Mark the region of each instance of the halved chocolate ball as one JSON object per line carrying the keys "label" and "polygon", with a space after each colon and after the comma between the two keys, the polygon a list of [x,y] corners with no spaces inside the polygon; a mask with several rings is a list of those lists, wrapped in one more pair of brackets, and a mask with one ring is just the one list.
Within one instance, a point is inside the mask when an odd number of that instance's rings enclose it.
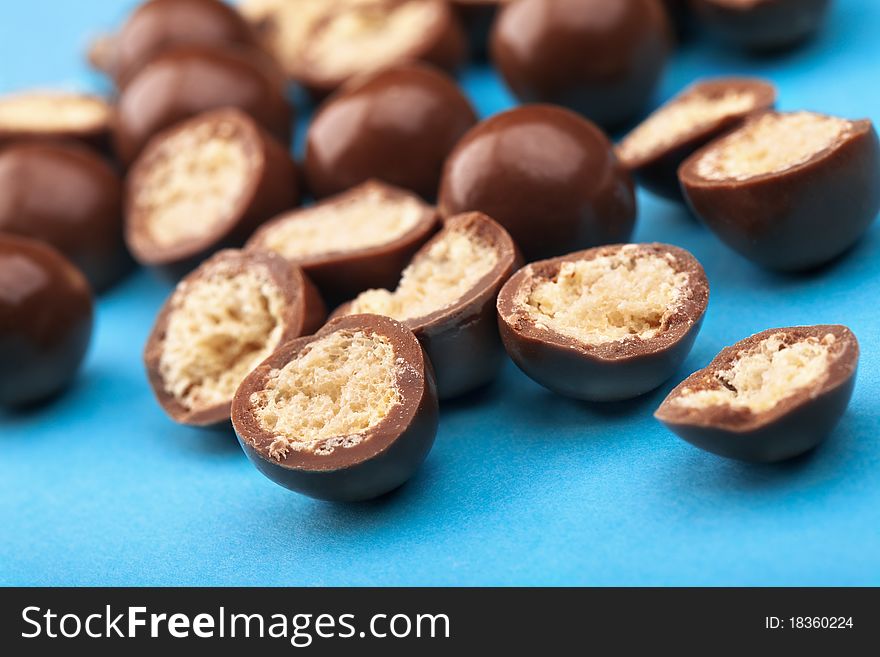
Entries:
{"label": "halved chocolate ball", "polygon": [[683,197],[678,177],[678,168],[684,160],[701,147],[741,124],[750,115],[771,109],[776,102],[776,89],[772,84],[757,78],[717,78],[698,81],[656,111],[626,136],[616,147],[616,153],[620,161],[634,176],[637,182],[655,194],[673,200],[681,201]]}
{"label": "halved chocolate ball", "polygon": [[786,271],[810,269],[835,258],[855,243],[874,220],[880,210],[880,145],[876,131],[869,120],[854,121],[808,112],[780,113],[768,112],[751,119],[737,130],[699,150],[682,164],[679,175],[686,198],[696,215],[727,244],[745,257],[767,268]]}
{"label": "halved chocolate ball", "polygon": [[325,319],[326,311],[316,289],[300,269],[274,254],[225,250],[216,254],[180,282],[159,313],[145,349],[144,358],[150,384],[165,412],[175,421],[186,425],[205,426],[230,420],[231,400],[243,379],[281,344],[316,330]]}
{"label": "halved chocolate ball", "polygon": [[110,136],[114,113],[110,105],[102,98],[85,94],[54,91],[33,90],[0,96],[0,147],[16,141],[48,140],[77,140],[103,153],[109,154],[111,142]]}
{"label": "halved chocolate ball", "polygon": [[41,402],[62,390],[74,379],[86,354],[91,337],[93,318],[92,294],[87,281],[77,268],[52,247],[34,240],[0,233],[0,406],[13,407]]}
{"label": "halved chocolate ball", "polygon": [[632,180],[615,156],[609,139],[591,122],[565,109],[549,105],[530,105],[503,112],[479,123],[462,138],[446,161],[438,199],[440,213],[446,217],[469,211],[485,212],[507,229],[528,260],[545,258],[596,245],[628,241],[636,219],[636,200]]}
{"label": "halved chocolate ball", "polygon": [[0,231],[37,239],[55,247],[81,269],[96,290],[103,291],[116,282],[131,269],[131,260],[126,251],[123,239],[122,181],[112,167],[96,153],[78,142],[38,141],[17,143],[0,149]]}
{"label": "halved chocolate ball", "polygon": [[353,81],[322,105],[309,127],[306,139],[305,167],[310,190],[318,198],[339,193],[372,178],[413,191],[428,199],[435,196],[445,160],[464,133],[476,123],[477,117],[470,103],[452,79],[439,71],[421,64],[405,64]]}
{"label": "halved chocolate ball", "polygon": [[124,82],[151,59],[163,51],[177,46],[194,44],[218,46],[256,46],[258,42],[256,33],[243,17],[232,7],[220,0],[149,0],[140,4],[134,9],[116,34],[102,38],[98,45],[106,50],[96,54],[94,63],[119,82]]}
{"label": "halved chocolate ball", "polygon": [[825,439],[843,415],[854,389],[859,353],[858,342],[850,329],[837,325],[819,325],[771,329],[759,333],[723,350],[706,368],[691,375],[675,388],[656,411],[655,417],[685,440],[705,450],[725,457],[758,462],[774,462],[794,457],[812,449]]}
{"label": "halved chocolate ball", "polygon": [[242,5],[242,11],[256,26],[268,48],[273,52],[290,78],[301,83],[317,98],[324,97],[352,78],[409,61],[423,61],[452,72],[463,63],[466,55],[466,44],[460,25],[445,0],[286,0],[246,0]]}
{"label": "halved chocolate ball", "polygon": [[162,130],[205,111],[221,108],[237,108],[250,115],[285,146],[289,143],[292,132],[292,107],[286,98],[281,81],[262,53],[241,48],[188,45],[165,50],[136,72],[121,90],[117,106],[115,140],[118,153],[124,163],[129,164],[139,155],[150,138]]}
{"label": "halved chocolate ball", "polygon": [[396,321],[373,315],[356,315],[331,321],[315,335],[284,344],[247,376],[234,397],[231,420],[246,455],[262,474],[282,486],[314,498],[336,501],[356,501],[374,498],[397,488],[411,478],[432,448],[438,425],[438,406],[436,388],[429,360],[412,332]]}
{"label": "halved chocolate ball", "polygon": [[700,329],[710,290],[703,268],[690,252],[665,244],[627,244],[600,247],[528,265],[509,278],[497,298],[498,321],[504,345],[513,361],[536,382],[563,395],[590,401],[613,401],[635,397],[658,387],[676,371],[688,354]]}
{"label": "halved chocolate ball", "polygon": [[346,300],[368,288],[395,286],[401,272],[418,249],[436,230],[438,219],[437,211],[413,194],[377,181],[368,181],[344,193],[327,199],[316,205],[286,213],[262,225],[247,243],[247,249],[275,252],[301,267],[318,286],[327,299]]}
{"label": "halved chocolate ball", "polygon": [[144,265],[166,268],[173,274],[187,270],[218,248],[242,244],[262,222],[295,205],[298,201],[295,165],[287,151],[242,111],[222,109],[197,116],[158,135],[150,142],[131,170],[126,182],[126,240],[135,258]]}
{"label": "halved chocolate ball", "polygon": [[503,8],[494,24],[491,37],[492,58],[507,84],[520,101],[551,103],[565,106],[582,114],[604,127],[621,126],[636,118],[649,105],[672,48],[672,31],[665,9],[658,0],[519,0]]}
{"label": "halved chocolate ball", "polygon": [[443,229],[415,254],[395,290],[380,289],[368,290],[335,311],[333,316],[369,313],[388,316],[400,321],[414,332],[425,348],[435,368],[440,398],[445,399],[464,394],[487,384],[495,377],[504,357],[494,314],[495,300],[499,290],[520,261],[515,244],[506,231],[489,217],[480,213],[468,213],[448,219]]}
{"label": "halved chocolate ball", "polygon": [[830,0],[691,0],[691,7],[700,24],[715,37],[731,45],[753,51],[777,50],[794,46],[814,35],[822,25],[830,7]]}

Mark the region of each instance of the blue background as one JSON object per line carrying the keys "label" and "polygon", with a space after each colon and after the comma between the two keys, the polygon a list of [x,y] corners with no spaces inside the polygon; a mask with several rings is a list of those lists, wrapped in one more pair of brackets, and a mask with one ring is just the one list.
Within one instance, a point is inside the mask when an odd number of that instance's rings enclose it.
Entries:
{"label": "blue background", "polygon": [[[0,583],[60,585],[290,585],[539,584],[562,585],[737,585],[880,584],[880,315],[880,222],[843,260],[807,277],[764,273],[725,248],[679,208],[642,194],[636,240],[671,242],[691,250],[705,266],[712,285],[710,308],[696,347],[674,379],[652,394],[631,402],[591,406],[552,395],[507,364],[495,385],[478,396],[445,406],[435,448],[416,477],[398,492],[370,504],[336,505],[302,498],[268,482],[247,462],[230,431],[190,430],[170,423],[153,400],[141,367],[140,352],[155,314],[170,288],[139,272],[101,300],[92,350],[81,376],[69,393],[41,411],[0,417]],[[851,408],[829,440],[812,454],[779,466],[755,466],[722,460],[683,443],[656,423],[651,414],[672,386],[727,345],[769,326],[844,322],[855,331],[862,345],[861,371]],[[782,109],[804,108],[880,121],[880,4],[874,0],[840,0],[822,37],[801,50],[774,58],[746,59],[707,43],[687,46],[674,57],[657,99],[668,97],[697,76],[737,72],[765,75],[779,85]],[[117,0],[79,2],[31,0],[4,3],[0,15],[0,92],[37,85],[100,89],[104,83],[88,71],[81,58],[89,34],[116,25],[131,3]],[[500,83],[488,69],[472,69],[463,76],[464,87],[484,116],[513,105]]]}

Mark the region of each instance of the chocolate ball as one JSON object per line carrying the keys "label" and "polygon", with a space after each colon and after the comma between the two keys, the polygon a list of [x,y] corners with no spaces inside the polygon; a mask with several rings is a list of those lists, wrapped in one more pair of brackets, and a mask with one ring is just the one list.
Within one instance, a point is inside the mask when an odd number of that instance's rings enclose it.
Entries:
{"label": "chocolate ball", "polygon": [[494,25],[491,38],[492,58],[513,93],[523,102],[545,102],[563,105],[581,113],[605,127],[619,126],[636,118],[650,103],[672,47],[672,33],[665,9],[657,0],[520,0],[504,7]]}
{"label": "chocolate ball", "polygon": [[0,231],[12,233],[46,242],[59,250],[81,269],[95,289],[103,290],[119,280],[130,268],[131,262],[123,244],[122,197],[122,184],[118,175],[104,159],[81,144],[45,141],[14,144],[0,150]]}
{"label": "chocolate ball", "polygon": [[284,89],[275,71],[266,65],[266,60],[262,55],[249,50],[200,46],[185,46],[163,52],[136,73],[121,91],[118,104],[115,138],[119,156],[128,165],[134,160],[151,137],[163,129],[207,110],[229,107],[237,108],[249,114],[281,142],[287,144],[291,137],[292,108],[284,96]]}
{"label": "chocolate ball", "polygon": [[372,178],[413,191],[426,198],[433,198],[436,192],[444,161],[459,139],[478,120],[472,106],[451,78],[425,65],[409,64],[386,70],[345,87],[321,106],[307,133],[305,165],[309,188],[317,198],[341,192]]}
{"label": "chocolate ball", "polygon": [[606,136],[591,122],[565,109],[547,105],[530,105],[504,112],[478,124],[464,136],[446,162],[438,202],[441,214],[447,217],[468,211],[481,211],[493,218],[509,231],[527,260],[535,260],[604,244],[628,241],[635,224],[636,204],[633,181],[619,163]]}
{"label": "chocolate ball", "polygon": [[56,250],[34,240],[0,233],[0,406],[20,406],[45,400],[69,384],[78,370],[87,350],[91,335],[93,314],[92,292],[83,274]]}

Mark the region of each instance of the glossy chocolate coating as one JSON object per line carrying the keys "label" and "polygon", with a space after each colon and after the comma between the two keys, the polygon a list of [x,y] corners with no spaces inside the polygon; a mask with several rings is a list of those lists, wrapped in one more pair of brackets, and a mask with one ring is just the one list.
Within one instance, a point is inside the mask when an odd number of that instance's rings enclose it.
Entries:
{"label": "glossy chocolate coating", "polygon": [[482,211],[505,227],[528,260],[534,260],[601,244],[629,241],[637,211],[632,179],[619,163],[606,136],[591,122],[567,110],[547,105],[534,105],[517,108],[494,116],[478,124],[463,137],[446,161],[438,202],[441,214],[448,217],[466,211]]}
{"label": "glossy chocolate coating", "polygon": [[766,268],[784,271],[807,270],[828,262],[848,249],[862,236],[880,212],[880,145],[877,134],[869,120],[853,122],[851,131],[838,145],[807,162],[779,173],[762,175],[745,180],[708,181],[696,173],[697,162],[713,143],[698,151],[681,166],[679,175],[686,198],[693,211],[722,241],[748,259]]}
{"label": "glossy chocolate coating", "polygon": [[[232,266],[237,271],[243,272],[253,268],[267,270],[276,288],[283,296],[285,303],[282,319],[283,329],[278,344],[280,345],[304,335],[308,335],[320,328],[326,317],[326,308],[317,290],[300,268],[271,253],[249,253],[236,250],[225,250],[217,253],[186,277],[178,287],[189,285],[206,276],[208,271],[220,263]],[[157,317],[144,351],[144,361],[149,381],[155,396],[166,413],[177,423],[195,426],[207,426],[229,421],[232,399],[204,408],[191,408],[181,403],[179,399],[167,391],[160,366],[169,319],[176,306],[173,293],[166,301]]]}
{"label": "glossy chocolate coating", "polygon": [[473,108],[451,78],[425,65],[408,64],[383,71],[347,86],[321,106],[307,133],[305,167],[310,189],[319,198],[341,192],[372,178],[413,191],[428,199],[435,196],[445,159],[461,137],[477,120]]}
{"label": "glossy chocolate coating", "polygon": [[136,7],[117,34],[111,38],[107,72],[118,81],[126,81],[144,64],[163,51],[178,46],[192,44],[215,46],[235,45],[252,47],[257,45],[256,35],[250,26],[234,8],[219,0],[149,0]]}
{"label": "glossy chocolate coating", "polygon": [[615,127],[625,124],[638,116],[650,102],[672,48],[672,33],[665,10],[658,0],[517,0],[501,11],[494,25],[491,38],[491,57],[513,93],[523,102],[543,102],[562,105],[579,112],[604,127]]}
{"label": "glossy chocolate coating", "polygon": [[697,150],[729,131],[741,125],[749,115],[772,109],[776,101],[776,89],[772,84],[757,78],[719,78],[695,83],[678,96],[669,101],[668,106],[683,98],[693,95],[704,97],[720,97],[729,91],[752,90],[756,99],[753,107],[747,111],[723,117],[709,124],[682,134],[668,144],[651,152],[632,159],[625,158],[619,149],[617,153],[623,165],[628,169],[639,184],[658,196],[680,202],[684,201],[678,174],[679,166]]}
{"label": "glossy chocolate coating", "polygon": [[639,252],[676,258],[671,264],[675,270],[688,273],[690,295],[669,319],[666,327],[653,338],[621,341],[590,345],[537,324],[534,320],[516,301],[518,294],[536,278],[554,278],[563,263],[590,259],[619,252],[621,245],[601,247],[527,265],[512,276],[502,289],[497,302],[498,322],[503,342],[508,354],[521,370],[538,383],[553,391],[566,396],[589,401],[614,401],[633,398],[656,388],[674,374],[688,355],[699,332],[708,302],[709,286],[702,266],[689,252],[673,246],[661,244],[639,244]]}
{"label": "glossy chocolate coating", "polygon": [[[299,200],[297,185],[296,166],[289,153],[248,115],[236,109],[222,109],[199,115],[156,136],[148,145],[126,178],[125,239],[135,259],[144,265],[162,268],[174,278],[190,270],[210,254],[224,247],[241,245],[262,222],[295,206]],[[256,155],[256,166],[251,167],[247,173],[249,180],[242,198],[230,211],[226,221],[209,229],[201,237],[168,247],[156,244],[147,233],[148,214],[136,208],[135,195],[152,166],[163,159],[163,143],[181,131],[196,130],[202,125],[223,122],[232,125],[248,151]]]}
{"label": "glossy chocolate coating", "polygon": [[288,144],[291,137],[292,107],[288,102],[275,71],[267,67],[263,56],[247,50],[201,46],[183,46],[161,52],[136,73],[123,88],[118,101],[115,137],[118,153],[123,162],[130,164],[138,155],[151,137],[164,129],[207,110],[229,107],[237,108],[249,114],[283,144]]}
{"label": "glossy chocolate coating", "polygon": [[[355,315],[331,321],[315,335],[292,341],[282,346],[244,380],[232,404],[232,421],[240,443],[247,456],[262,474],[283,487],[319,499],[335,501],[360,501],[377,497],[397,488],[411,478],[430,452],[438,427],[438,406],[436,385],[430,362],[412,332],[394,320],[374,315]],[[334,449],[329,455],[292,451],[280,460],[270,457],[267,450],[276,437],[260,426],[250,409],[250,395],[261,389],[270,371],[284,366],[312,342],[341,329],[382,334],[391,342],[396,353],[411,369],[411,374],[397,378],[402,400],[401,405],[368,432],[360,443],[351,447]]]}
{"label": "glossy chocolate coating", "polygon": [[120,279],[131,267],[131,260],[125,250],[122,225],[122,183],[118,175],[103,158],[80,144],[69,142],[38,141],[17,144],[0,149],[0,231],[29,237],[48,243],[59,250],[81,269],[96,290],[102,291]]}
{"label": "glossy chocolate coating", "polygon": [[[723,350],[706,368],[691,375],[674,389],[657,410],[655,417],[681,438],[702,449],[724,457],[753,462],[776,462],[795,457],[812,449],[827,438],[846,410],[854,388],[859,355],[857,339],[847,327],[833,325],[806,326],[764,331]],[[778,403],[775,407],[762,413],[716,405],[703,409],[685,409],[675,406],[673,401],[685,387],[702,388],[702,382],[714,371],[725,369],[740,351],[780,331],[804,337],[822,337],[830,333],[843,343],[842,353],[831,365],[826,379],[794,394]]]}
{"label": "glossy chocolate coating", "polygon": [[[422,218],[405,234],[384,244],[355,250],[330,252],[318,255],[291,259],[295,264],[299,265],[314,282],[331,305],[350,299],[364,290],[374,288],[389,288],[395,286],[402,271],[416,252],[430,237],[435,231],[439,220],[436,210],[408,192],[376,181],[369,181],[339,195],[328,198],[313,207],[324,209],[347,204],[355,201],[360,195],[377,192],[392,202],[401,198],[406,198],[423,206]],[[302,208],[279,216],[260,227],[248,242],[246,248],[250,250],[265,250],[269,248],[266,241],[278,226],[309,216],[313,208]]]}
{"label": "glossy chocolate coating", "polygon": [[700,24],[715,37],[739,48],[755,51],[777,50],[794,46],[814,35],[822,25],[830,7],[830,0],[758,0],[749,2],[732,0],[691,0],[692,9]]}
{"label": "glossy chocolate coating", "polygon": [[[452,217],[446,221],[445,230],[462,229],[477,236],[498,251],[498,260],[494,267],[464,295],[458,301],[428,315],[408,319],[401,322],[414,332],[428,354],[436,372],[439,398],[443,400],[457,397],[485,386],[495,378],[503,361],[503,351],[495,317],[495,302],[499,291],[505,282],[522,262],[517,247],[506,230],[486,215],[474,212]],[[415,262],[443,237],[443,230],[418,251],[413,258]],[[349,302],[339,307],[331,316],[336,317],[345,316],[351,307]]]}
{"label": "glossy chocolate coating", "polygon": [[45,400],[67,386],[74,378],[87,351],[92,331],[93,311],[92,294],[85,276],[56,250],[49,246],[30,239],[0,233],[0,406],[21,406]]}
{"label": "glossy chocolate coating", "polygon": [[102,97],[73,93],[51,92],[34,91],[36,92],[24,92],[7,96],[0,96],[0,106],[7,102],[13,102],[22,98],[34,97],[41,99],[51,98],[62,104],[80,103],[98,105],[106,115],[103,119],[86,126],[63,123],[63,112],[57,112],[52,125],[26,127],[6,124],[0,119],[0,148],[13,143],[25,141],[75,141],[83,143],[108,157],[115,157],[112,145],[112,126],[114,111]]}

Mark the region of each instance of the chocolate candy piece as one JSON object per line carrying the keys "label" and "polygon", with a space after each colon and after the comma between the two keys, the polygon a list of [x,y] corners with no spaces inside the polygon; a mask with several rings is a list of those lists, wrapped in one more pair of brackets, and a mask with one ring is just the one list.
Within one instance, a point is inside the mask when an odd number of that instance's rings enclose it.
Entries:
{"label": "chocolate candy piece", "polygon": [[657,388],[675,372],[689,353],[700,329],[710,290],[703,268],[690,252],[665,244],[629,244],[600,247],[528,265],[512,276],[499,293],[497,308],[502,339],[510,357],[527,375],[550,390],[575,398],[593,401],[611,401],[632,398]]}
{"label": "chocolate candy piece", "polygon": [[604,127],[616,127],[631,121],[649,104],[672,48],[672,32],[666,12],[658,0],[518,0],[503,8],[494,25],[491,38],[491,57],[513,93],[523,102],[547,102],[566,106],[581,113]]}
{"label": "chocolate candy piece", "polygon": [[19,406],[43,401],[68,385],[76,374],[87,351],[91,335],[93,314],[92,293],[84,276],[54,248],[33,240],[0,233],[0,406]]}
{"label": "chocolate candy piece", "polygon": [[430,363],[413,333],[395,320],[372,315],[357,315],[331,321],[315,335],[284,344],[245,379],[235,396],[232,408],[232,422],[244,452],[261,473],[279,485],[315,498],[336,501],[356,501],[374,498],[395,489],[411,478],[432,448],[438,425],[438,405],[436,387]]}
{"label": "chocolate candy piece", "polygon": [[307,133],[305,168],[311,191],[318,197],[336,194],[371,178],[414,191],[426,198],[433,198],[436,193],[444,161],[459,139],[478,120],[469,102],[452,80],[445,75],[424,65],[408,64],[384,71],[351,84],[327,101],[318,111]]}
{"label": "chocolate candy piece", "polygon": [[369,181],[314,206],[286,213],[263,225],[248,242],[247,249],[273,251],[302,267],[328,299],[345,300],[368,288],[391,287],[396,284],[403,269],[418,249],[435,231],[438,221],[437,212],[415,195],[377,181]]}
{"label": "chocolate candy piece", "polygon": [[19,143],[0,149],[0,231],[16,234],[46,242],[59,250],[83,271],[93,287],[101,292],[120,279],[131,267],[131,261],[125,250],[122,235],[122,183],[118,175],[103,158],[81,144],[73,142],[38,141]]}
{"label": "chocolate candy piece", "polygon": [[691,375],[675,388],[656,411],[655,417],[682,438],[698,447],[721,456],[755,462],[774,462],[794,457],[812,449],[825,439],[844,413],[853,391],[859,355],[857,339],[847,327],[835,325],[819,325],[773,329],[761,332],[723,350],[706,368]]}
{"label": "chocolate candy piece", "polygon": [[285,97],[283,88],[273,70],[267,67],[263,56],[246,50],[192,45],[163,51],[137,72],[122,89],[118,104],[115,137],[119,156],[126,163],[131,163],[153,135],[166,128],[207,110],[229,107],[238,108],[249,114],[283,144],[289,143],[291,136],[292,109]]}
{"label": "chocolate candy piece", "polygon": [[149,0],[136,7],[116,35],[109,37],[100,46],[108,49],[97,57],[97,64],[116,80],[124,82],[149,60],[165,50],[181,45],[196,44],[222,47],[232,45],[253,47],[257,45],[257,36],[251,27],[235,9],[219,0]]}
{"label": "chocolate candy piece", "polygon": [[382,289],[368,290],[335,311],[333,316],[367,313],[381,314],[400,321],[414,332],[425,348],[435,368],[440,398],[445,399],[465,394],[489,383],[495,377],[504,357],[496,324],[494,306],[498,291],[520,262],[515,244],[504,229],[482,213],[468,213],[448,219],[443,229],[418,251],[402,275],[395,291]]}
{"label": "chocolate candy piece", "polygon": [[452,72],[463,63],[466,53],[464,36],[458,21],[444,0],[247,0],[243,3],[242,11],[255,23],[268,49],[273,52],[290,78],[299,82],[317,98],[324,97],[352,78],[409,61],[425,61]]}
{"label": "chocolate candy piece", "polygon": [[232,109],[222,109],[197,116],[162,133],[152,140],[129,174],[126,184],[126,240],[135,258],[144,265],[170,268],[172,273],[184,271],[220,247],[242,244],[263,221],[295,205],[298,200],[295,166],[287,151],[243,112]]}
{"label": "chocolate candy piece", "polygon": [[857,241],[880,211],[880,143],[870,120],[852,121],[807,112],[785,113],[768,112],[749,120],[740,129],[694,153],[680,168],[679,176],[687,199],[693,210],[724,242],[747,258],[767,268],[787,271],[808,269],[824,263],[839,255]]}
{"label": "chocolate candy piece", "polygon": [[19,141],[42,140],[75,140],[80,141],[102,152],[108,152],[110,147],[110,133],[114,110],[100,97],[82,94],[51,91],[26,91],[0,97],[0,146]]}
{"label": "chocolate candy piece", "polygon": [[696,150],[743,122],[749,115],[773,108],[776,98],[776,89],[772,84],[756,78],[718,78],[695,83],[657,110],[624,138],[616,148],[616,153],[622,164],[633,173],[639,183],[657,195],[673,200],[683,200],[677,172],[682,162]]}
{"label": "chocolate candy piece", "polygon": [[748,50],[761,51],[783,49],[796,45],[814,35],[823,23],[831,0],[691,0],[692,9],[700,24],[715,37],[735,46]]}
{"label": "chocolate candy piece", "polygon": [[440,189],[439,206],[442,215],[449,216],[471,210],[485,212],[508,230],[529,261],[581,248],[628,240],[634,227],[636,207],[633,183],[616,158],[607,137],[590,122],[564,109],[546,105],[535,105],[517,108],[494,116],[478,124],[463,137],[447,160]]}
{"label": "chocolate candy piece", "polygon": [[150,384],[163,409],[174,421],[188,425],[203,426],[229,421],[232,398],[244,377],[283,343],[318,330],[326,316],[326,310],[316,289],[299,268],[274,254],[225,250],[216,254],[179,283],[159,314],[145,349],[144,358]]}

